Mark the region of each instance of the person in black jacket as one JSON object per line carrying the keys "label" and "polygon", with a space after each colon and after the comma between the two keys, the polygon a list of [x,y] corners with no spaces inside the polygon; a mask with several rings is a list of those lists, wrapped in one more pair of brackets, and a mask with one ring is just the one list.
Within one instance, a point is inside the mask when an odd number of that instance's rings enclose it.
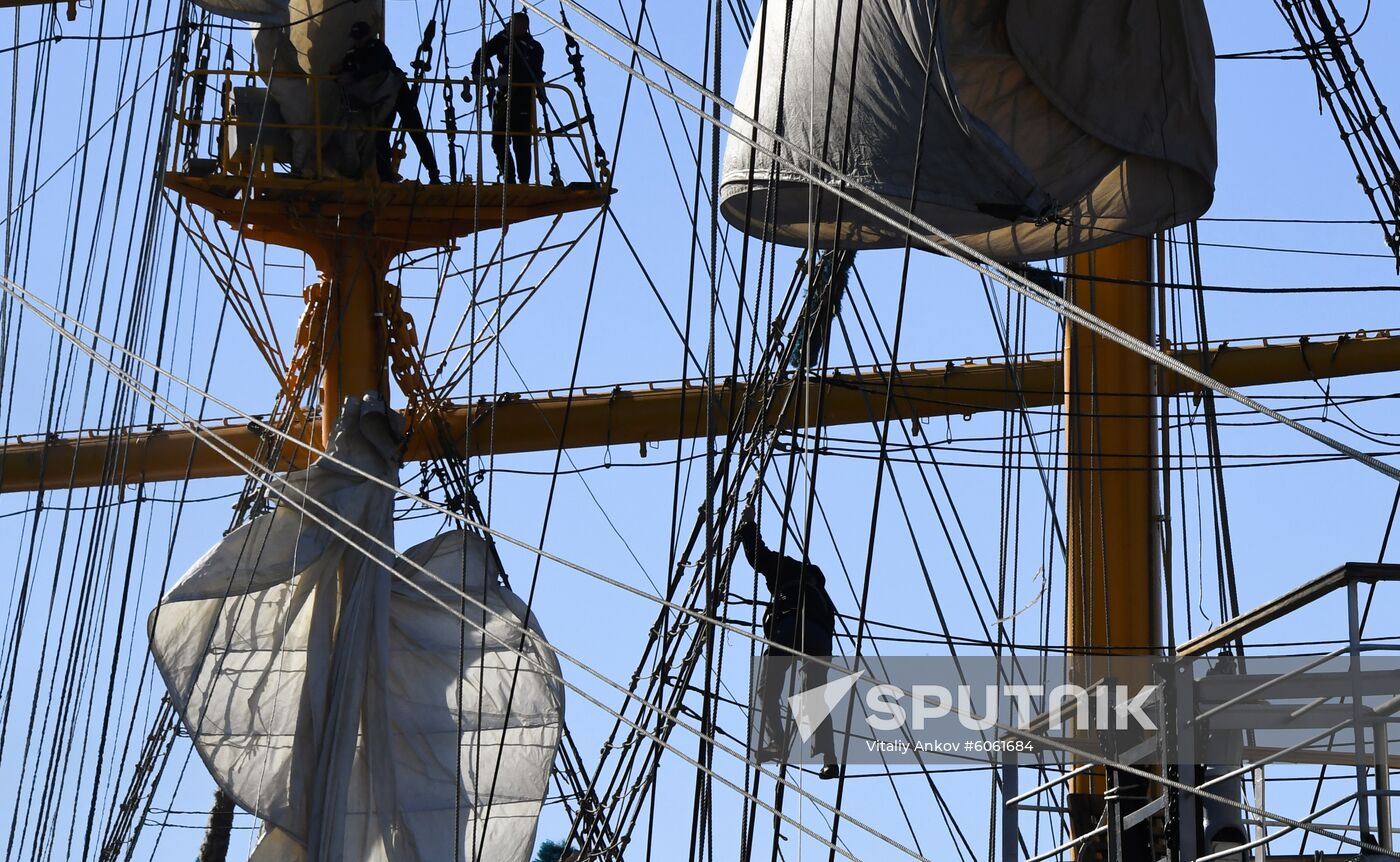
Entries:
{"label": "person in black jacket", "polygon": [[[836,610],[825,588],[825,578],[820,568],[803,557],[800,561],[771,550],[764,545],[754,524],[753,511],[750,507],[743,513],[738,526],[738,536],[746,557],[757,572],[764,577],[771,599],[763,619],[764,637],[780,646],[765,648],[764,657],[779,658],[789,656],[798,658],[803,692],[827,683],[827,666],[799,659],[804,655],[827,660],[831,657]],[[778,759],[785,750],[785,736],[780,718],[784,668],[765,662],[761,681],[761,734],[763,738],[759,753],[760,759]],[[819,774],[822,779],[836,778],[840,774],[829,715],[816,728],[811,740],[813,753],[823,757],[823,766]]]}
{"label": "person in black jacket", "polygon": [[475,77],[482,80],[487,74],[487,66],[493,59],[498,70],[492,99],[492,148],[496,155],[500,172],[505,182],[527,184],[530,179],[533,161],[532,148],[534,135],[533,104],[537,97],[543,102],[543,47],[530,34],[528,16],[522,11],[511,15],[508,27],[496,33],[477,52],[471,66]]}
{"label": "person in black jacket", "polygon": [[384,130],[375,133],[375,161],[380,178],[390,182],[400,179],[392,168],[389,127],[395,114],[413,142],[432,184],[440,182],[439,168],[412,91],[402,70],[398,68],[388,48],[375,34],[367,22],[359,21],[353,24],[350,31],[352,46],[339,63],[333,64],[330,70],[337,77],[349,102],[378,115],[381,102],[385,107],[392,98],[392,107],[382,121],[377,118],[373,124],[385,126]]}

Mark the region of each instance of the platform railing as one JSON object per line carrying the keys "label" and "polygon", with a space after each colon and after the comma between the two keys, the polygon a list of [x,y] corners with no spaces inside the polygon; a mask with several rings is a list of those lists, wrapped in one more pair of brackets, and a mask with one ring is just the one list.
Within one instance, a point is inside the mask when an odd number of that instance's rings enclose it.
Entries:
{"label": "platform railing", "polygon": [[[530,185],[563,184],[554,166],[559,149],[574,152],[590,183],[600,183],[599,172],[591,160],[596,144],[588,139],[588,117],[581,114],[573,92],[559,83],[510,83],[512,98],[526,98],[531,106],[531,132],[498,131],[492,127],[492,102],[504,97],[504,89],[495,79],[427,78],[413,80],[421,99],[438,87],[476,95],[469,108],[456,115],[454,124],[413,128],[392,125],[397,113],[390,111],[390,125],[345,125],[341,119],[352,109],[345,107],[341,85],[335,77],[272,72],[274,83],[304,84],[305,110],[311,115],[298,122],[288,120],[262,75],[246,69],[194,69],[185,74],[174,119],[177,128],[172,172],[191,173],[190,165],[204,150],[211,158],[199,160],[200,172],[257,179],[280,175],[316,179],[345,178],[327,159],[328,147],[353,134],[356,146],[369,155],[359,167],[361,175],[375,174],[374,137],[382,133],[426,134],[432,143],[447,142],[447,152],[434,148],[440,164],[464,166],[448,181],[475,182],[465,168],[478,162],[466,143],[477,142],[483,172],[490,171],[495,155],[490,142],[500,138],[531,137],[534,167]],[[261,93],[267,107],[256,117],[237,117],[234,96],[237,87],[250,87]],[[291,163],[298,148],[297,135],[310,136],[310,164],[293,165],[293,173],[279,172],[275,165]],[[326,105],[334,105],[331,119],[324,116]],[[557,123],[548,122],[551,107]]]}
{"label": "platform railing", "polygon": [[[1006,754],[1001,765],[1002,817],[1002,862],[1046,862],[1053,859],[1113,857],[1113,839],[1147,818],[1167,817],[1167,832],[1176,836],[1167,856],[1172,862],[1289,862],[1400,858],[1391,803],[1400,793],[1389,781],[1397,765],[1390,748],[1400,716],[1400,695],[1395,694],[1396,659],[1400,644],[1365,641],[1361,635],[1362,586],[1400,583],[1400,564],[1347,563],[1180,646],[1164,668],[1189,669],[1190,663],[1238,646],[1243,637],[1339,591],[1346,597],[1346,635],[1335,640],[1337,648],[1316,656],[1289,656],[1285,671],[1271,669],[1269,652],[1240,657],[1240,670],[1202,678],[1174,671],[1163,678],[1162,733],[1151,735],[1117,759],[1147,770],[1158,787],[1145,805],[1128,812],[1109,804],[1096,827],[1062,840],[1049,850],[1022,852],[1020,815],[1052,815],[1064,823],[1070,810],[1059,798],[1072,779],[1096,767],[1056,752],[1028,762],[1024,755]],[[1242,714],[1230,718],[1230,709],[1272,710],[1275,715],[1261,727],[1294,729],[1298,737],[1283,746],[1243,748],[1240,765],[1195,777],[1196,764],[1209,761],[1202,736],[1216,717],[1228,719],[1222,728],[1241,727]],[[1342,770],[1327,776],[1329,791],[1295,819],[1265,816],[1270,767],[1301,763],[1330,764]],[[1303,856],[1277,855],[1269,850],[1302,829],[1315,829],[1382,848],[1364,852],[1352,845],[1339,853],[1314,853]],[[1222,811],[1233,809],[1247,831],[1241,842],[1224,850],[1199,846],[1195,826],[1202,821],[1207,803]],[[1052,774],[1022,792],[1019,773],[1030,766]],[[1230,781],[1250,779],[1250,802],[1223,792]],[[1354,818],[1323,818],[1341,809],[1351,809]],[[1328,664],[1343,664],[1345,669],[1324,672]]]}

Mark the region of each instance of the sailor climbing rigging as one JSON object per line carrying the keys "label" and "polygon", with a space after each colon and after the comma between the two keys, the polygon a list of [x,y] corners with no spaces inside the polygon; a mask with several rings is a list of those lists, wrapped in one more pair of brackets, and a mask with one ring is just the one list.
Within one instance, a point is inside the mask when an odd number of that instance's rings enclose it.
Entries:
{"label": "sailor climbing rigging", "polygon": [[527,184],[530,179],[533,160],[532,147],[534,134],[533,105],[536,98],[544,99],[543,47],[530,33],[528,16],[522,11],[511,15],[508,27],[499,31],[483,44],[473,59],[471,67],[476,78],[482,81],[487,75],[488,65],[493,59],[498,70],[492,95],[492,147],[496,155],[500,173],[506,183]]}
{"label": "sailor climbing rigging", "polygon": [[[748,561],[765,580],[772,599],[763,618],[764,636],[778,646],[765,648],[765,657],[813,657],[826,660],[831,656],[836,610],[825,588],[825,578],[820,568],[805,558],[798,560],[768,549],[758,534],[751,506],[742,514],[738,528],[738,538]],[[758,757],[767,760],[779,759],[787,752],[786,737],[780,717],[785,663],[764,662],[761,678],[761,741]],[[824,758],[819,776],[824,779],[837,778],[840,773],[829,715],[816,728],[811,740],[813,754]],[[827,682],[827,666],[816,662],[799,661],[803,690],[809,691]]]}
{"label": "sailor climbing rigging", "polygon": [[340,84],[348,102],[359,108],[369,111],[372,119],[370,125],[381,127],[374,134],[375,162],[380,179],[396,182],[400,179],[391,162],[389,127],[396,113],[402,127],[413,141],[423,166],[433,183],[441,182],[439,168],[412,91],[402,70],[398,68],[387,46],[376,36],[367,21],[356,21],[350,29],[351,49],[330,70]]}

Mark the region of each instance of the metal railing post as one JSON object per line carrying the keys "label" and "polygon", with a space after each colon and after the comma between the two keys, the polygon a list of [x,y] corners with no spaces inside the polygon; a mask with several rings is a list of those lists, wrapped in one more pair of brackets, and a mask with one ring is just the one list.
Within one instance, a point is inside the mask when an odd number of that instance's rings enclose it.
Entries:
{"label": "metal railing post", "polygon": [[[1254,769],[1255,806],[1261,810],[1267,810],[1266,801],[1265,770],[1262,766]],[[1268,831],[1267,820],[1261,817],[1258,822],[1259,836],[1263,840],[1255,849],[1255,862],[1267,862],[1267,847]]]}
{"label": "metal railing post", "polygon": [[1356,761],[1357,803],[1358,822],[1362,837],[1370,831],[1370,807],[1367,803],[1368,790],[1367,783],[1368,762],[1365,753],[1365,725],[1362,719],[1364,707],[1361,695],[1361,626],[1359,616],[1358,583],[1354,578],[1347,582],[1349,638],[1351,649],[1349,664],[1349,674],[1351,682],[1353,747]]}
{"label": "metal railing post", "polygon": [[1018,754],[1012,751],[1005,751],[1002,758],[1001,775],[1002,797],[1005,801],[1002,810],[1001,837],[1002,848],[1001,857],[1004,862],[1017,862],[1019,823],[1019,804],[1017,800],[1018,786]]}
{"label": "metal railing post", "polygon": [[[533,176],[533,185],[542,185],[544,152],[551,155],[551,173],[557,157],[555,140],[563,140],[572,149],[577,147],[580,164],[589,181],[600,182],[593,162],[587,157],[590,143],[586,121],[572,92],[566,87],[546,82],[510,84],[509,93],[519,89],[528,90],[531,128],[521,131],[485,127],[494,119],[480,82],[473,79],[423,79],[420,83],[476,88],[470,129],[457,126],[460,116],[446,128],[396,128],[392,119],[387,127],[380,125],[362,127],[366,134],[398,131],[448,137],[449,158],[455,153],[457,134],[488,140],[493,151],[497,142],[504,143],[508,158],[514,155],[513,143],[522,135],[530,136],[533,163],[540,168]],[[218,136],[216,154],[225,173],[233,167],[228,162],[236,158],[251,178],[262,175],[267,154],[254,145],[244,164],[241,153],[231,150],[229,136],[240,128],[228,83],[236,76],[256,76],[253,70],[199,68],[188,72],[173,117],[180,140],[196,141],[207,126]],[[267,129],[287,130],[289,137],[310,132],[315,151],[313,159],[304,166],[296,164],[297,143],[292,144],[293,168],[314,169],[316,179],[325,179],[328,169],[324,152],[329,139],[321,100],[324,82],[333,79],[328,76],[271,72],[271,76],[305,82],[312,107],[309,122],[261,123],[258,134]],[[214,78],[225,81],[223,113],[218,118],[204,117],[192,100],[202,97]],[[561,95],[561,102],[567,101],[566,112],[560,119],[568,121],[555,130],[550,124],[545,97],[551,90]],[[183,170],[178,146],[172,156],[172,173]],[[465,142],[459,146],[465,163],[470,151]],[[268,82],[267,98],[274,101],[270,79],[262,79]],[[492,94],[507,92],[506,88],[492,89]]]}
{"label": "metal railing post", "polygon": [[540,154],[540,138],[544,132],[543,119],[543,113],[540,109],[539,99],[543,94],[543,85],[530,84],[531,98],[531,109],[532,141],[534,168],[532,175],[538,185],[540,176],[545,171]]}
{"label": "metal railing post", "polygon": [[[1173,690],[1178,773],[1178,782],[1194,787],[1197,782],[1196,753],[1196,736],[1197,726],[1194,720],[1194,677],[1190,661],[1177,661],[1174,668]],[[1193,862],[1199,854],[1198,841],[1201,807],[1195,793],[1178,792],[1176,803],[1176,837],[1179,862]]]}
{"label": "metal railing post", "polygon": [[1373,726],[1373,744],[1375,748],[1377,827],[1380,846],[1388,850],[1393,850],[1391,794],[1389,775],[1390,768],[1387,717],[1382,715]]}

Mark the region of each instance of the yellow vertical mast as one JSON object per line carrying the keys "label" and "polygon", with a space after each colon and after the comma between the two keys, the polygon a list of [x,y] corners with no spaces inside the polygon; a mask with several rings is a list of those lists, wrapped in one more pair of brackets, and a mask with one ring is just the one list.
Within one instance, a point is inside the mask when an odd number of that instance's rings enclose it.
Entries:
{"label": "yellow vertical mast", "polygon": [[322,405],[321,444],[329,447],[333,426],[344,397],[364,394],[371,390],[378,391],[388,402],[387,355],[381,287],[386,277],[390,256],[373,243],[344,239],[327,243],[315,256],[327,295],[328,315],[322,386]]}
{"label": "yellow vertical mast", "polygon": [[[1066,327],[1065,360],[1067,451],[1067,548],[1068,552],[1066,641],[1071,650],[1143,653],[1160,641],[1156,563],[1153,557],[1152,520],[1155,481],[1151,461],[1154,450],[1153,368],[1148,359],[1072,325]],[[1136,239],[1071,257],[1067,299],[1141,340],[1151,342],[1153,335],[1150,247],[1147,239]]]}
{"label": "yellow vertical mast", "polygon": [[[1152,462],[1154,451],[1153,368],[1146,358],[1075,326],[1067,325],[1064,352],[1067,475],[1066,492],[1067,521],[1066,640],[1076,676],[1089,683],[1112,674],[1105,654],[1148,654],[1161,641],[1158,573],[1152,536],[1155,484]],[[1150,243],[1145,239],[1134,239],[1070,258],[1067,299],[1135,337],[1151,342],[1153,334]],[[1094,826],[1105,785],[1102,772],[1082,775],[1071,787],[1071,820],[1077,835]]]}

